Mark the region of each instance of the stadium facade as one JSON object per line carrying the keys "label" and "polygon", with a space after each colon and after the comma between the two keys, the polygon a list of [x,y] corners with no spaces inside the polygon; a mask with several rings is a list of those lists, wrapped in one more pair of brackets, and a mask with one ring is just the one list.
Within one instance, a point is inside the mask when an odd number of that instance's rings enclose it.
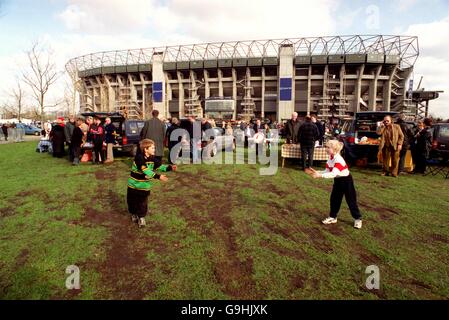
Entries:
{"label": "stadium facade", "polygon": [[93,53],[72,59],[67,63],[66,68],[73,80],[80,95],[80,111],[119,112],[130,118],[148,118],[152,109],[157,109],[163,117],[209,116],[219,118],[260,117],[278,121],[289,118],[293,110],[303,115],[315,113],[322,119],[329,117],[350,118],[355,112],[380,110],[387,111],[400,111],[410,114],[417,114],[416,106],[411,99],[409,80],[419,53],[418,38],[413,36],[393,36],[381,35],[369,36],[346,36],[244,41],[174,46]]}

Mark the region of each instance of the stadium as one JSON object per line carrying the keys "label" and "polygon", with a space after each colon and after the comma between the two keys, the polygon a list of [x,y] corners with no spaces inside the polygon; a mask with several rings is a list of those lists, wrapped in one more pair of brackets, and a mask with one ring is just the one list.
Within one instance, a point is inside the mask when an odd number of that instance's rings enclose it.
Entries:
{"label": "stadium", "polygon": [[418,38],[414,36],[355,35],[344,36],[243,41],[173,46],[92,53],[72,59],[65,65],[80,95],[80,112],[119,112],[130,118],[147,118],[153,109],[159,110],[161,116],[167,118],[173,117],[202,116],[234,120],[255,117],[277,121],[289,119],[293,110],[302,115],[316,113],[321,120],[333,117],[343,119],[351,118],[357,111],[399,111],[415,117],[422,111],[413,101],[409,81],[419,53]]}

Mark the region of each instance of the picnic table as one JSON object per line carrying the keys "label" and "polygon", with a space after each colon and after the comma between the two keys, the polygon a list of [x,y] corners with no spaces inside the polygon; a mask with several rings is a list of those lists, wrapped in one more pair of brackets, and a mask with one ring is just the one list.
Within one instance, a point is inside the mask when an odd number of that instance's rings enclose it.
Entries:
{"label": "picnic table", "polygon": [[[281,147],[282,167],[284,167],[284,163],[286,158],[291,158],[300,159],[301,155],[300,144],[283,144]],[[326,148],[323,146],[317,146],[314,150],[314,160],[321,161],[327,161],[329,157],[326,152]]]}

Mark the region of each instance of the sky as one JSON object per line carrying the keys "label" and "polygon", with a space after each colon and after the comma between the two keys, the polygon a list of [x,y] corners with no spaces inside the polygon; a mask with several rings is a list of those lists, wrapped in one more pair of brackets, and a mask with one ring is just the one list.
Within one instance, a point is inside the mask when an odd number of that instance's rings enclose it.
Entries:
{"label": "sky", "polygon": [[[414,67],[413,77],[415,86],[424,75],[421,87],[427,90],[444,90],[439,99],[430,102],[430,113],[434,115],[449,118],[449,0],[382,0],[378,1],[320,0],[311,1],[285,0],[96,0],[0,0],[0,105],[10,98],[8,93],[15,84],[16,79],[27,66],[25,51],[30,49],[33,43],[38,41],[50,49],[58,70],[64,71],[64,67],[69,59],[81,55],[100,51],[223,41],[292,38],[312,36],[365,34],[404,35],[418,36],[420,55]],[[49,103],[59,100],[67,79],[63,75],[49,94]],[[28,96],[27,104],[31,105],[35,102]]]}

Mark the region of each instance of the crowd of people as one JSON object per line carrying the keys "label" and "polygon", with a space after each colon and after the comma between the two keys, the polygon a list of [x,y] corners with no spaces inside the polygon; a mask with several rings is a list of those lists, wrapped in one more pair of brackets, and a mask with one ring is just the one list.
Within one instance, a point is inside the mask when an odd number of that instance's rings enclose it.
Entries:
{"label": "crowd of people", "polygon": [[24,138],[25,133],[24,129],[20,128],[18,128],[15,122],[11,123],[7,122],[0,125],[0,141],[2,140],[6,141],[19,142],[24,141],[23,136]]}
{"label": "crowd of people", "polygon": [[65,146],[68,146],[68,159],[74,165],[80,165],[80,159],[83,155],[82,150],[91,150],[91,161],[95,164],[107,164],[113,162],[113,146],[115,142],[116,129],[110,118],[106,118],[104,124],[101,123],[101,119],[97,117],[79,117],[69,116],[67,123],[63,117],[59,117],[53,125],[49,122],[44,124],[41,134],[41,139],[37,147],[37,151],[42,152],[48,151],[52,153],[53,157],[61,158],[66,155]]}

